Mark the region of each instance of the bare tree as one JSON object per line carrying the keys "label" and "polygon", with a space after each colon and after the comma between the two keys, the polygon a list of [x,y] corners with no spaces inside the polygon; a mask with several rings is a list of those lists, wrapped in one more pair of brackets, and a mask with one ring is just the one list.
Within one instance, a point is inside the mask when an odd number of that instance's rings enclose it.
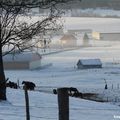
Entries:
{"label": "bare tree", "polygon": [[[58,4],[65,3],[73,0],[0,0],[0,99],[2,100],[6,100],[6,82],[5,77],[3,64],[3,60],[2,56],[3,56],[12,52],[15,50],[23,51],[26,49],[31,49],[29,48],[34,47],[37,42],[39,42],[40,41],[36,39],[35,40],[36,36],[41,36],[51,30],[54,31],[57,29],[61,28],[61,26],[60,22],[57,22],[60,17],[62,11],[57,9]],[[40,9],[45,9],[49,10],[49,14],[45,16],[40,17],[36,17],[34,22],[31,20],[32,16],[31,16],[30,12],[33,8]],[[3,49],[7,49],[4,51],[3,53]]]}

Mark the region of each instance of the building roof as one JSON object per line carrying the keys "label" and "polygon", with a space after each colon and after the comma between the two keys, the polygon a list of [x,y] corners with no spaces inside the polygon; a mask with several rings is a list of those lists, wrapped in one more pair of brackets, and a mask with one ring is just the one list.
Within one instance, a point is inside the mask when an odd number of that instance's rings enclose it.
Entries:
{"label": "building roof", "polygon": [[27,52],[23,52],[25,53],[16,53],[15,55],[11,54],[9,54],[3,57],[3,61],[6,62],[27,62],[39,60],[41,59],[41,55],[40,55],[37,53]]}
{"label": "building roof", "polygon": [[77,40],[77,39],[74,35],[70,34],[66,34],[59,40]]}
{"label": "building roof", "polygon": [[106,34],[120,34],[120,31],[109,31],[111,32],[107,31],[109,32],[103,31],[94,31],[93,33]]}
{"label": "building roof", "polygon": [[71,34],[78,32],[76,33],[92,33],[92,29],[68,29],[68,33],[72,33]]}
{"label": "building roof", "polygon": [[77,62],[79,63],[80,61],[82,65],[101,65],[102,64],[100,60],[101,59],[81,59]]}

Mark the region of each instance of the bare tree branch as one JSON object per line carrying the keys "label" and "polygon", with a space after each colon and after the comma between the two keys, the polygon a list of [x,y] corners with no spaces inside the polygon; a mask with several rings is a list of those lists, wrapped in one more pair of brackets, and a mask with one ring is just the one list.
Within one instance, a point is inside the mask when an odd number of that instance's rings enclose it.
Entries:
{"label": "bare tree branch", "polygon": [[[18,49],[18,50],[22,51],[29,48],[36,46],[37,43],[42,41],[40,39],[36,39],[36,36],[40,37],[45,35],[49,32],[51,31],[54,32],[62,28],[62,22],[59,22],[59,21],[61,17],[60,17],[63,13],[64,12],[57,7],[55,6],[61,3],[61,4],[65,4],[67,2],[74,1],[72,0],[0,0],[0,13],[1,35],[1,39],[0,37],[2,48],[4,48],[8,46],[10,48],[4,55]],[[38,20],[34,21],[31,22],[30,16],[27,21],[27,14],[29,17],[29,12],[32,8],[47,9],[49,8],[49,15],[43,16],[38,18]],[[19,19],[24,18],[21,20]],[[32,17],[34,17],[33,15]]]}

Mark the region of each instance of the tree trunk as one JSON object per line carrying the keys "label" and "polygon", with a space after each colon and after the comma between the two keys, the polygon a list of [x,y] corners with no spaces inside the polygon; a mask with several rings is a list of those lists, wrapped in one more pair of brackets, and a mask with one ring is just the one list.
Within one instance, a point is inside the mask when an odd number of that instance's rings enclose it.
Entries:
{"label": "tree trunk", "polygon": [[3,64],[2,53],[2,46],[0,42],[0,100],[6,100],[6,84],[5,77]]}
{"label": "tree trunk", "polygon": [[2,37],[1,33],[2,35],[1,21],[1,13],[0,15],[0,100],[6,100],[6,83],[4,71],[3,63],[2,50],[2,40],[1,35]]}

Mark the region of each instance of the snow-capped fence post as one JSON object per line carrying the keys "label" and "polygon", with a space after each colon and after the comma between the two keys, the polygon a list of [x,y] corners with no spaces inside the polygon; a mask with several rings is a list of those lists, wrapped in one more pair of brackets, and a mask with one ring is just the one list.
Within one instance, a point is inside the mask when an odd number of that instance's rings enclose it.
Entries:
{"label": "snow-capped fence post", "polygon": [[26,109],[26,120],[30,120],[30,116],[29,107],[29,100],[28,91],[26,87],[26,85],[24,85],[25,97]]}
{"label": "snow-capped fence post", "polygon": [[59,88],[57,89],[58,95],[58,101],[59,115],[59,120],[69,120],[69,101],[68,88]]}

